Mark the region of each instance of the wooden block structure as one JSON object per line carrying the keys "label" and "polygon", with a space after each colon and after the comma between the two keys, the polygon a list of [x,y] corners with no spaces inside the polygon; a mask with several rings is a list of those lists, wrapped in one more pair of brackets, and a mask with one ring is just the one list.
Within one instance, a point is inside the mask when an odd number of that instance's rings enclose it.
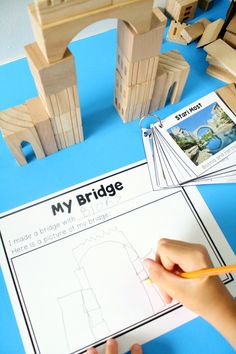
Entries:
{"label": "wooden block structure", "polygon": [[61,149],[83,141],[83,135],[81,118],[77,87],[75,65],[73,56],[67,48],[64,58],[55,63],[48,64],[36,42],[25,47],[26,52],[32,75],[34,76],[35,82],[39,95],[46,110],[50,118],[58,148]]}
{"label": "wooden block structure", "polygon": [[172,104],[179,101],[186,83],[190,68],[189,64],[185,60],[181,54],[177,50],[173,50],[166,53],[161,54],[159,58],[159,62],[157,74],[152,98],[149,110],[149,113],[153,112],[165,106],[167,102],[168,96],[170,96],[170,101]]}
{"label": "wooden block structure", "polygon": [[123,95],[117,94],[117,100],[121,100],[124,95],[123,88],[125,88],[126,97],[123,101],[125,105],[125,113],[120,115],[124,121],[132,120],[137,116],[147,114],[154,86],[158,63],[158,58],[164,30],[166,23],[166,18],[159,9],[153,9],[153,0],[34,0],[34,4],[30,4],[28,8],[36,42],[25,47],[28,61],[38,92],[39,96],[19,106],[2,112],[0,118],[0,127],[9,147],[20,164],[26,163],[21,146],[22,141],[30,142],[37,158],[47,155],[83,140],[83,134],[74,59],[67,47],[69,43],[77,33],[94,22],[108,18],[119,18],[118,38],[116,83]]}
{"label": "wooden block structure", "polygon": [[236,50],[230,46],[221,39],[217,39],[217,40],[210,44],[204,47],[204,50],[208,53],[207,60],[210,64],[207,69],[207,73],[210,75],[228,83],[236,82]]}
{"label": "wooden block structure", "polygon": [[193,18],[194,18],[196,9],[198,2],[198,0],[168,0],[166,6],[166,11],[175,21],[180,22],[184,22]]}
{"label": "wooden block structure", "polygon": [[153,4],[153,0],[69,0],[65,1],[57,0],[35,0],[35,4],[30,4],[28,8],[35,39],[39,47],[47,62],[51,63],[56,62],[63,58],[69,42],[83,29],[95,22],[109,18],[115,18],[120,19],[132,25],[137,33],[144,33],[150,30]]}
{"label": "wooden block structure", "polygon": [[125,123],[148,114],[150,104],[152,97],[158,65],[159,55],[164,30],[166,23],[166,18],[158,8],[153,9],[152,22],[150,31],[142,34],[138,34],[127,24],[123,21],[118,21],[118,33],[117,44],[118,42],[117,54],[116,75],[115,90],[114,105],[122,119]]}

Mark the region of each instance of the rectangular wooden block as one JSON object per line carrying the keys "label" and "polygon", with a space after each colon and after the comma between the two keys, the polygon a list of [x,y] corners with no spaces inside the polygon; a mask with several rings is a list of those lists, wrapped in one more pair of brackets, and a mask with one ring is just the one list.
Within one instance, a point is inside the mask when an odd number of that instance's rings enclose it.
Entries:
{"label": "rectangular wooden block", "polygon": [[236,81],[236,76],[233,75],[226,70],[222,67],[211,65],[209,65],[206,72],[211,76],[220,80],[226,83],[235,83]]}
{"label": "rectangular wooden block", "polygon": [[112,5],[113,0],[82,0],[70,1],[51,0],[50,2],[47,0],[36,0],[35,3],[36,10],[38,19],[41,24],[47,24],[51,22],[62,20],[75,14],[81,14],[107,6]]}
{"label": "rectangular wooden block", "polygon": [[199,7],[200,7],[205,11],[206,11],[211,8],[214,4],[214,0],[199,0],[198,3]]}
{"label": "rectangular wooden block", "polygon": [[183,38],[184,38],[187,43],[190,43],[198,38],[202,35],[204,31],[204,27],[202,23],[201,22],[197,22],[193,24],[189,26],[188,26],[181,30],[181,34]]}
{"label": "rectangular wooden block", "polygon": [[233,75],[236,76],[236,50],[231,47],[221,39],[219,39],[214,42],[204,47],[204,50],[209,54],[215,58]]}
{"label": "rectangular wooden block", "polygon": [[236,86],[235,84],[231,84],[227,86],[225,86],[217,90],[216,91],[216,92],[225,103],[232,111],[236,116]]}
{"label": "rectangular wooden block", "polygon": [[128,60],[133,62],[142,60],[157,56],[159,55],[160,49],[162,42],[164,30],[166,23],[167,19],[159,9],[153,9],[152,17],[151,30],[145,33],[138,34],[127,24],[123,21],[119,20],[118,23],[118,30],[117,32],[118,36],[117,40],[119,48],[120,48]]}
{"label": "rectangular wooden block", "polygon": [[133,120],[144,115],[147,115],[153,92],[155,80],[146,81],[146,82],[138,84],[132,86],[128,86],[124,81],[117,70],[116,75],[115,96],[114,103],[116,108],[119,114],[124,122],[128,122]]}
{"label": "rectangular wooden block", "polygon": [[129,86],[135,85],[155,78],[157,70],[159,56],[153,57],[146,59],[134,62],[130,62],[122,52],[118,46],[117,51],[117,61],[116,68],[119,72],[121,76],[124,81]]}
{"label": "rectangular wooden block", "polygon": [[31,99],[26,102],[26,105],[30,114],[32,121],[36,129],[44,151],[45,155],[49,155],[53,153],[58,151],[58,149],[51,123],[50,118],[47,113],[39,97],[38,97]]}
{"label": "rectangular wooden block", "polygon": [[150,105],[149,110],[150,114],[151,113],[157,110],[160,106],[160,105],[162,94],[165,84],[167,77],[167,72],[166,72],[163,70],[159,70],[156,77],[154,89]]}
{"label": "rectangular wooden block", "polygon": [[166,7],[166,10],[169,15],[177,22],[181,22],[189,20],[194,17],[197,5],[197,0],[168,0]]}
{"label": "rectangular wooden block", "polygon": [[25,47],[27,58],[28,59],[32,74],[34,76],[36,85],[40,94],[41,95],[48,96],[56,93],[76,84],[76,77],[75,64],[73,56],[68,48],[65,53],[64,58],[58,62],[52,64],[48,64],[36,42]]}
{"label": "rectangular wooden block", "polygon": [[227,31],[231,32],[235,34],[236,34],[236,13],[235,13],[229,23],[226,29],[227,29]]}
{"label": "rectangular wooden block", "polygon": [[232,33],[228,31],[226,31],[223,38],[225,42],[231,46],[232,48],[236,49],[236,34]]}
{"label": "rectangular wooden block", "polygon": [[217,39],[222,28],[224,23],[224,21],[223,19],[219,19],[215,21],[210,23],[205,29],[205,30],[197,45],[197,48],[204,46],[210,43],[215,41]]}

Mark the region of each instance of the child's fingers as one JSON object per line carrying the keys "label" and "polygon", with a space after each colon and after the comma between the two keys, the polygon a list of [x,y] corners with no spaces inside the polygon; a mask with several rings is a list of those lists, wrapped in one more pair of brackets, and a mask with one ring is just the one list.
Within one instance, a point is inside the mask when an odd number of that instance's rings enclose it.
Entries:
{"label": "child's fingers", "polygon": [[164,239],[160,239],[158,246],[157,251],[159,262],[163,265],[166,270],[172,271],[177,264],[183,271],[191,271],[197,269],[201,267],[211,266],[211,262],[209,256],[205,247],[199,244],[191,244],[186,242],[174,240]]}
{"label": "child's fingers", "polygon": [[106,343],[106,345],[105,354],[118,354],[118,345],[116,341],[117,340],[111,339],[109,339]]}
{"label": "child's fingers", "polygon": [[89,348],[86,352],[86,354],[98,354],[96,349],[94,348]]}
{"label": "child's fingers", "polygon": [[142,347],[140,345],[136,344],[134,344],[131,348],[131,354],[142,354]]}

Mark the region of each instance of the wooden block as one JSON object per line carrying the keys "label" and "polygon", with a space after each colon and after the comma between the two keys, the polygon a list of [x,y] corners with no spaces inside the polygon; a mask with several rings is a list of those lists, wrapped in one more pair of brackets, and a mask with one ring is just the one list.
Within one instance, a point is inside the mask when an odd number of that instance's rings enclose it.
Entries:
{"label": "wooden block", "polygon": [[29,112],[27,108],[26,104],[23,104],[4,111],[0,112],[0,127],[3,136],[11,152],[19,164],[22,165],[26,164],[27,162],[22,150],[22,143],[25,142],[30,143],[37,159],[45,158],[45,154],[37,132],[34,126]]}
{"label": "wooden block", "polygon": [[27,101],[26,104],[29,113],[31,117],[32,122],[35,127],[42,145],[44,152],[46,156],[51,154],[57,152],[58,150],[57,144],[55,139],[50,119],[39,97],[37,97]]}
{"label": "wooden block", "polygon": [[166,10],[167,12],[175,21],[180,22],[186,21],[192,19],[195,15],[195,13],[197,5],[198,0],[168,0],[166,6]]}
{"label": "wooden block", "polygon": [[236,13],[235,13],[229,23],[226,29],[228,30],[226,31],[233,32],[231,33],[236,34]]}
{"label": "wooden block", "polygon": [[198,38],[202,35],[204,31],[204,27],[202,23],[201,22],[197,22],[192,25],[190,25],[186,27],[181,30],[181,35],[185,40],[188,43],[190,43]]}
{"label": "wooden block", "polygon": [[132,26],[137,33],[144,33],[150,30],[152,17],[153,0],[127,0],[125,1],[116,1],[109,6],[105,6],[83,13],[72,12],[74,14],[64,19],[53,21],[48,24],[41,24],[38,19],[36,10],[34,5],[30,4],[28,8],[35,39],[45,58],[50,64],[63,58],[65,52],[68,45],[75,36],[83,29],[95,22],[109,18],[117,18],[121,19]]}
{"label": "wooden block", "polygon": [[228,85],[216,90],[216,92],[219,96],[225,103],[234,114],[236,115],[236,86],[235,84],[232,84]]}
{"label": "wooden block", "polygon": [[182,94],[190,69],[189,65],[182,56],[177,50],[174,50],[169,52],[161,54],[159,58],[159,63],[156,82],[153,93],[152,101],[149,109],[156,110],[165,106],[167,99],[168,95],[170,95],[170,102],[174,103],[178,102]]}
{"label": "wooden block", "polygon": [[119,20],[118,23],[117,36],[117,40],[118,46],[129,61],[132,62],[148,59],[159,55],[161,45],[165,26],[166,26],[166,18],[163,14],[159,9],[155,8],[152,13],[151,29],[145,33],[139,34],[135,33],[132,27],[123,21]]}
{"label": "wooden block", "polygon": [[220,80],[226,83],[235,83],[236,81],[236,76],[233,75],[226,70],[222,67],[211,65],[209,65],[206,72],[211,76]]}
{"label": "wooden block", "polygon": [[76,77],[75,64],[73,56],[69,50],[67,49],[64,56],[61,60],[56,63],[48,64],[36,42],[25,47],[27,57],[38,91],[40,95],[48,96],[56,93],[76,84]]}
{"label": "wooden block", "polygon": [[231,46],[232,48],[236,49],[236,34],[226,31],[223,38],[225,42]]}
{"label": "wooden block", "polygon": [[219,19],[211,23],[206,27],[204,32],[197,45],[197,48],[199,48],[208,44],[216,40],[217,39],[220,32],[224,23],[224,21],[223,19]]}
{"label": "wooden block", "polygon": [[182,35],[182,31],[187,27],[187,24],[174,21],[173,19],[170,24],[169,30],[166,38],[168,41],[175,42],[175,43],[187,45],[187,42]]}
{"label": "wooden block", "polygon": [[112,5],[113,0],[89,0],[65,1],[67,2],[61,1],[57,1],[53,0],[50,2],[47,0],[35,0],[35,6],[38,20],[42,24],[49,24],[49,23],[62,20],[72,16],[76,13],[77,14],[82,14],[98,9],[108,6]]}
{"label": "wooden block", "polygon": [[202,24],[204,28],[204,29],[212,22],[210,21],[206,18],[202,18],[197,21],[197,22]]}
{"label": "wooden block", "polygon": [[134,62],[130,62],[125,56],[120,49],[121,48],[117,48],[117,63],[116,68],[119,72],[122,78],[126,83],[129,86],[133,85],[154,79],[156,75],[158,63],[158,60],[159,56],[153,57],[146,59]]}
{"label": "wooden block", "polygon": [[66,89],[59,92],[54,95],[47,96],[47,110],[49,114],[52,124],[55,136],[58,141],[59,149],[67,147],[82,141],[81,138],[83,135],[81,129],[82,124],[77,92],[77,88],[75,84],[74,86]]}
{"label": "wooden block", "polygon": [[221,39],[219,39],[214,42],[204,47],[204,50],[209,54],[218,60],[232,75],[236,76],[236,50],[231,47]]}
{"label": "wooden block", "polygon": [[215,1],[213,0],[198,0],[198,4],[200,8],[201,8],[205,11],[209,10],[214,4]]}
{"label": "wooden block", "polygon": [[116,71],[116,79],[114,104],[118,112],[122,119],[126,123],[132,121],[137,118],[141,116],[145,113],[147,114],[147,107],[149,108],[150,103],[154,87],[155,80],[146,81],[146,82],[138,84],[131,86],[127,86],[127,84],[122,78],[118,71]]}
{"label": "wooden block", "polygon": [[151,113],[157,110],[160,106],[161,99],[167,78],[167,72],[162,69],[159,69],[157,75],[155,82],[154,90],[149,109],[149,113]]}

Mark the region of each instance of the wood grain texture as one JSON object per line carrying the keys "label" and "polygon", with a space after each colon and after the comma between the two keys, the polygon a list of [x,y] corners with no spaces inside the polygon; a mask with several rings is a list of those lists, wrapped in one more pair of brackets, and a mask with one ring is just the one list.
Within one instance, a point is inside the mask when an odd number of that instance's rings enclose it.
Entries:
{"label": "wood grain texture", "polygon": [[37,159],[45,158],[45,154],[42,145],[35,127],[33,123],[29,112],[25,103],[20,105],[1,112],[0,113],[0,128],[3,136],[12,154],[16,160],[20,165],[24,165],[27,163],[26,158],[23,153],[22,146],[21,144],[24,142],[30,143]]}
{"label": "wood grain texture", "polygon": [[153,0],[128,0],[124,2],[116,2],[109,6],[106,6],[83,13],[73,13],[73,16],[66,17],[65,19],[53,21],[48,24],[42,24],[38,21],[36,10],[34,5],[29,5],[28,9],[35,38],[46,60],[50,63],[55,62],[63,58],[66,49],[71,40],[82,30],[93,23],[102,20],[110,18],[115,18],[120,19],[130,24],[136,33],[144,33],[150,30],[152,16]]}

